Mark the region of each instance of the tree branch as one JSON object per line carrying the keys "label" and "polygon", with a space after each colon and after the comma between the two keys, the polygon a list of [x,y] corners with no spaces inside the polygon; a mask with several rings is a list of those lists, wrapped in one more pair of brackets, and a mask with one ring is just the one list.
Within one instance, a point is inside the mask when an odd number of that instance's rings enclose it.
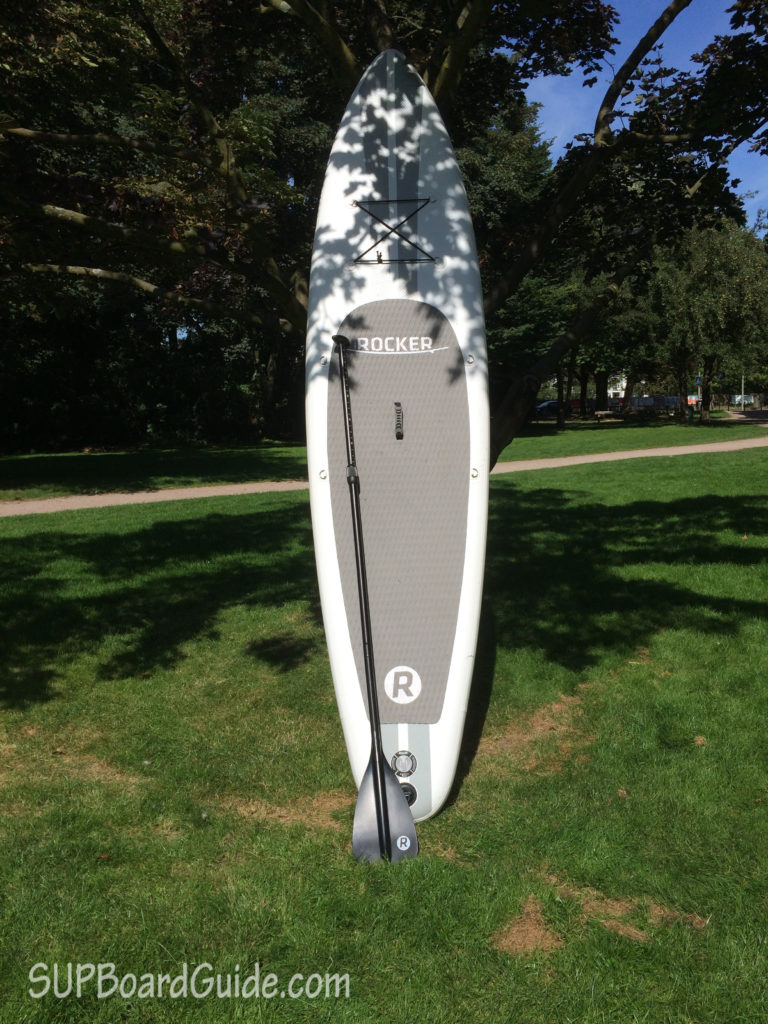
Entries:
{"label": "tree branch", "polygon": [[165,290],[145,280],[127,273],[77,265],[24,263],[20,265],[23,271],[31,273],[49,273],[81,277],[91,281],[109,281],[123,284],[138,290],[147,295],[183,309],[189,309],[219,318],[226,315],[252,326],[263,326],[263,320],[259,316],[204,300],[187,297],[173,290]]}
{"label": "tree branch", "polygon": [[0,135],[9,135],[34,142],[51,143],[58,145],[79,145],[88,146],[93,144],[118,148],[129,148],[140,152],[180,159],[210,167],[217,166],[214,160],[198,151],[145,140],[131,139],[120,136],[103,133],[84,134],[52,132],[28,129],[20,127],[0,128]]}
{"label": "tree branch", "polygon": [[[144,10],[140,0],[130,0],[137,20],[161,58],[190,98],[208,134],[215,144],[220,157],[218,171],[227,181],[230,198],[235,206],[245,206],[248,194],[243,176],[235,160],[230,143],[214,115],[203,99],[201,91],[190,78],[180,61],[167,45]],[[353,76],[355,85],[361,75],[356,60],[335,28],[306,0],[269,0],[270,5],[276,10],[284,12],[289,9],[299,16],[318,34],[333,56],[337,57],[345,75]],[[261,251],[265,271],[264,286],[278,303],[291,325],[301,330],[306,324],[306,310],[282,279],[276,261],[263,253],[264,241],[251,222],[246,220],[244,227],[249,239],[253,239]]]}
{"label": "tree branch", "polygon": [[[54,219],[88,231],[103,239],[134,243],[157,250],[158,255],[191,256],[207,259],[214,263],[222,264],[206,250],[205,246],[194,233],[182,240],[173,240],[148,236],[145,232],[73,210],[47,203],[32,203],[18,199],[0,191],[0,199],[26,216]],[[226,263],[228,269],[237,271],[234,264]]]}
{"label": "tree branch", "polygon": [[[303,279],[294,274],[293,287],[286,284],[274,259],[268,256],[262,265],[219,258],[212,254],[196,233],[188,233],[186,237],[176,240],[152,237],[141,231],[51,204],[32,204],[0,192],[0,199],[25,216],[55,219],[90,232],[103,239],[132,243],[138,247],[156,251],[157,258],[172,256],[182,258],[193,257],[240,276],[264,289],[274,301],[283,317],[283,327],[302,333],[306,330],[307,297]],[[112,280],[120,280],[138,287],[141,279],[111,271],[93,270],[89,276]],[[261,323],[260,317],[231,313],[248,323]],[[210,303],[206,310],[219,316],[229,312]],[[25,264],[26,269],[54,268],[60,265]],[[165,292],[168,297],[178,296],[176,292]],[[141,289],[146,291],[148,282],[144,282]],[[187,305],[201,300],[188,300]],[[79,268],[84,275],[88,268]]]}
{"label": "tree branch", "polygon": [[178,83],[184,90],[195,108],[206,132],[214,144],[219,156],[218,172],[226,180],[231,198],[243,205],[247,200],[248,194],[242,174],[235,161],[230,142],[213,113],[203,99],[201,91],[188,75],[181,62],[166,43],[145,11],[140,0],[131,0],[131,6],[136,20],[165,65],[172,72]]}
{"label": "tree branch", "polygon": [[615,105],[625,87],[647,53],[652,49],[669,26],[681,12],[690,4],[693,0],[673,0],[637,44],[614,77],[601,102],[594,128],[594,144],[598,147],[610,144],[610,124]]}
{"label": "tree branch", "polygon": [[379,52],[392,48],[400,48],[396,34],[391,24],[384,0],[368,0],[369,6],[369,24]]}
{"label": "tree branch", "polygon": [[470,51],[477,40],[491,12],[493,5],[491,0],[468,0],[457,19],[456,27],[449,40],[441,65],[434,78],[434,84],[428,83],[437,104],[444,110],[449,106],[460,81]]}
{"label": "tree branch", "polygon": [[268,6],[283,13],[292,12],[307,26],[318,39],[328,54],[332,70],[336,78],[348,87],[350,92],[357,85],[362,73],[362,69],[353,53],[334,25],[308,0],[266,0]]}
{"label": "tree branch", "polygon": [[500,308],[522,280],[548,249],[564,219],[573,211],[580,196],[595,177],[611,150],[611,116],[616,102],[632,74],[636,71],[643,58],[682,10],[688,6],[693,0],[673,0],[631,52],[604,95],[596,120],[592,148],[562,189],[547,213],[543,225],[521,251],[513,264],[490,291],[485,300],[486,316]]}
{"label": "tree branch", "polygon": [[53,219],[87,231],[103,239],[129,243],[149,251],[150,257],[163,258],[169,255],[182,258],[193,257],[248,278],[253,278],[253,265],[232,260],[218,258],[195,231],[189,231],[180,239],[171,239],[153,236],[143,231],[49,203],[30,203],[0,191],[0,199],[25,216]]}
{"label": "tree branch", "polygon": [[156,238],[131,228],[50,204],[31,204],[0,193],[1,198],[26,215],[56,219],[109,240],[125,241],[157,251],[158,258],[169,255],[182,258],[193,257],[240,276],[264,289],[275,302],[288,325],[300,333],[306,329],[306,300],[297,281],[293,289],[286,284],[274,259],[268,256],[261,265],[219,258],[211,253],[195,232],[179,240]]}
{"label": "tree branch", "polygon": [[258,281],[275,301],[288,322],[298,333],[306,332],[307,310],[307,299],[306,290],[303,286],[303,278],[298,275],[293,276],[293,289],[285,283],[274,258],[266,260],[263,267],[265,276]]}
{"label": "tree branch", "polygon": [[692,198],[702,185],[709,175],[719,168],[725,165],[735,150],[768,124],[768,119],[766,119],[747,134],[735,139],[720,157],[709,166],[695,183],[687,189],[687,197]]}

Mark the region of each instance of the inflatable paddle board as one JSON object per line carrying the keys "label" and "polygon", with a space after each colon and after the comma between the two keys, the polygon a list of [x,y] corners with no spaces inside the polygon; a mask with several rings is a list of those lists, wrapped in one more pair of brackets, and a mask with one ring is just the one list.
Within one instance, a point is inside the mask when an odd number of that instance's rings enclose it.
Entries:
{"label": "inflatable paddle board", "polygon": [[335,690],[353,775],[359,788],[372,752],[345,448],[345,411],[334,335],[347,337],[347,371],[365,549],[373,655],[384,754],[405,791],[415,821],[430,817],[444,804],[455,775],[474,664],[480,612],[486,538],[489,460],[488,375],[480,276],[469,209],[457,162],[442,118],[424,83],[399,52],[389,49],[369,65],[348,105],[331,150],[319,207],[311,267],[306,362],[306,419],[311,511],[322,611]]}

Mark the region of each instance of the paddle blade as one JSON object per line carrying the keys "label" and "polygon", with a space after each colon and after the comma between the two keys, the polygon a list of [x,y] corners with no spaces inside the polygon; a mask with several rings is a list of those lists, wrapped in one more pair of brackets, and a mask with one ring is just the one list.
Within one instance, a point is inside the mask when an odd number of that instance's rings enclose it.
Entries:
{"label": "paddle blade", "polygon": [[[418,854],[418,842],[412,814],[403,790],[390,767],[382,757],[382,763],[389,837],[389,847],[383,853],[392,862],[414,857]],[[362,861],[376,861],[382,859],[382,843],[379,832],[378,800],[376,794],[374,753],[370,759],[359,790],[353,825],[353,852],[356,859]]]}

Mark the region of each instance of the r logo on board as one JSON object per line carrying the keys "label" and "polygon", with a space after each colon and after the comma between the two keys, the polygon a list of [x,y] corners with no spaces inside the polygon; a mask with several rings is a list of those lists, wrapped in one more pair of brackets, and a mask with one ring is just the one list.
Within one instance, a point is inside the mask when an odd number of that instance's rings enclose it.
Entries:
{"label": "r logo on board", "polygon": [[384,681],[384,686],[387,697],[395,703],[400,704],[407,704],[413,702],[419,697],[422,687],[422,682],[418,673],[412,668],[408,666],[397,666],[388,672]]}

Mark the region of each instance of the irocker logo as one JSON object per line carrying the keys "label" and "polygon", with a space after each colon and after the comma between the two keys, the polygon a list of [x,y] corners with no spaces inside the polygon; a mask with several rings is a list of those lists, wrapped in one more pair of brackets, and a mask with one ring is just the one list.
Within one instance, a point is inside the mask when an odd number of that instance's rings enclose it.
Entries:
{"label": "irocker logo", "polygon": [[384,687],[387,697],[396,704],[406,704],[415,701],[420,695],[422,688],[422,681],[417,671],[409,666],[397,666],[387,673],[384,682]]}
{"label": "irocker logo", "polygon": [[356,351],[379,354],[409,354],[439,351],[433,346],[433,338],[428,336],[373,336],[353,338],[352,346]]}

